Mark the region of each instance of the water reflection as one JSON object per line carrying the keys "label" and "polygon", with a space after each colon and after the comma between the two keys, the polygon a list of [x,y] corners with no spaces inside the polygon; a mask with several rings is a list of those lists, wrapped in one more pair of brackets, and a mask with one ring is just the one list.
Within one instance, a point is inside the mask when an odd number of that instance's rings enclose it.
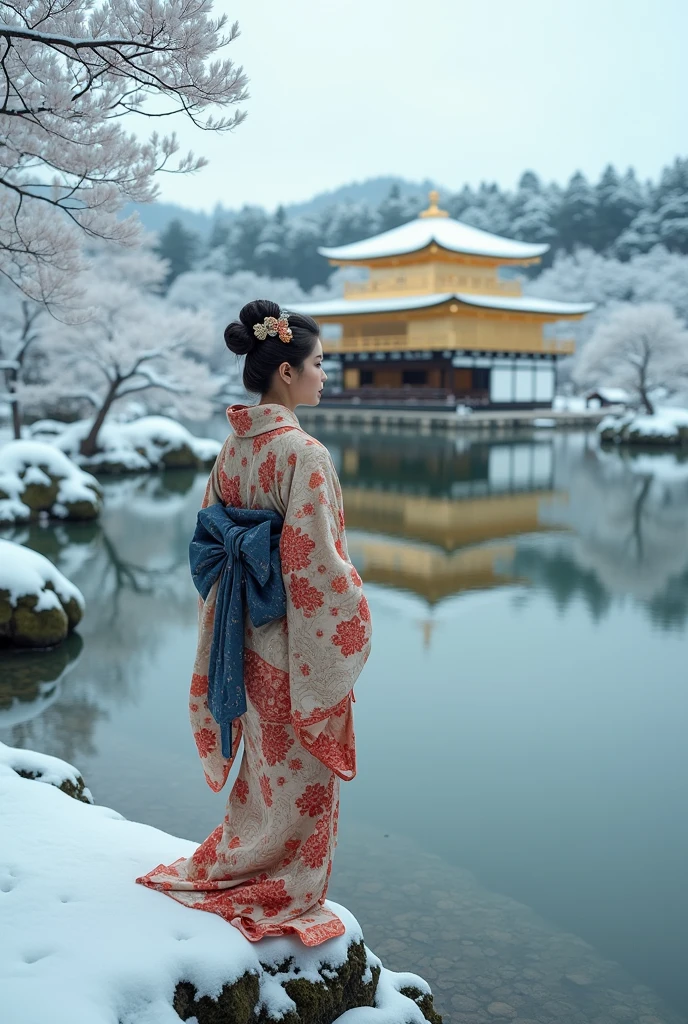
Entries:
{"label": "water reflection", "polygon": [[[556,434],[494,441],[339,432],[320,435],[332,452],[343,484],[350,552],[365,579],[376,628],[376,641],[357,707],[360,778],[343,796],[340,863],[351,889],[367,870],[358,853],[346,857],[347,834],[379,835],[381,870],[401,892],[407,884],[384,851],[384,833],[405,837],[446,864],[473,871],[488,888],[511,895],[569,931],[576,932],[685,1007],[688,989],[678,964],[688,951],[683,924],[687,912],[685,778],[685,625],[688,614],[688,469],[673,457],[629,459],[596,450],[592,437]],[[197,604],[187,565],[188,544],[207,475],[171,473],[105,482],[105,510],[100,523],[22,527],[12,536],[49,556],[86,595],[82,654],[46,701],[21,720],[0,720],[0,740],[62,756],[81,767],[96,798],[132,817],[201,840],[219,821],[225,801],[204,787],[186,716],[186,697],[195,641]],[[438,933],[466,936],[463,925],[433,880]],[[361,919],[385,916],[385,888],[361,900]],[[39,702],[46,696],[37,675],[26,692]],[[428,909],[426,930],[432,955],[432,913]],[[20,706],[13,691],[4,709]]]}
{"label": "water reflection", "polygon": [[[105,507],[100,523],[69,523],[45,526],[36,524],[7,531],[3,535],[45,555],[83,591],[87,611],[71,646],[66,644],[47,657],[45,668],[37,654],[33,663],[37,683],[51,658],[66,657],[76,644],[86,646],[77,672],[63,683],[58,701],[56,688],[44,713],[20,724],[0,717],[2,740],[10,745],[36,748],[78,763],[99,753],[94,731],[99,723],[109,721],[112,708],[137,701],[140,688],[175,622],[187,624],[196,611],[195,597],[188,579],[188,530],[202,498],[206,478],[190,471],[174,471],[161,475],[105,481]],[[0,678],[12,680],[14,663],[9,655],[0,657]]]}

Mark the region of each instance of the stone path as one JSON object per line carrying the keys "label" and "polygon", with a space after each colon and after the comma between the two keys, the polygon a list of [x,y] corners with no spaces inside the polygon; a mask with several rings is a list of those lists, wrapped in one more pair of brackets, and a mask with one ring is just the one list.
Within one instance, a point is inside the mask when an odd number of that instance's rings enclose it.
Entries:
{"label": "stone path", "polygon": [[649,987],[637,983],[619,964],[603,958],[593,947],[574,934],[558,931],[525,905],[480,887],[471,873],[451,867],[436,855],[427,854],[402,836],[383,837],[379,830],[343,823],[328,896],[348,907],[360,921],[367,945],[394,971],[413,971],[427,980],[433,989],[435,1007],[443,1016],[445,1024],[615,1024],[686,1024],[686,1018],[669,1009]]}

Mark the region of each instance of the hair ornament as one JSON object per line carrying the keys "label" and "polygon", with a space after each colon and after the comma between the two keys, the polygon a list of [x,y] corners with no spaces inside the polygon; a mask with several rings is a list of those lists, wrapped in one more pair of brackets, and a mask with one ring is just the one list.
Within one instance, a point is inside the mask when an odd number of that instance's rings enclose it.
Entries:
{"label": "hair ornament", "polygon": [[289,343],[292,338],[292,331],[288,324],[289,314],[281,311],[279,319],[271,316],[265,317],[262,323],[256,323],[253,327],[254,335],[260,340],[264,340],[269,336],[273,337],[278,336],[283,343]]}

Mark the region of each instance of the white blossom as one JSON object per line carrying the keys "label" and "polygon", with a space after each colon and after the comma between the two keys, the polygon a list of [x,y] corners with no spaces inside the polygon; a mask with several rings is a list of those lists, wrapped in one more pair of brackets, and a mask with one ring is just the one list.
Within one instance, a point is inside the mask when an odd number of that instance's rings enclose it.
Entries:
{"label": "white blossom", "polygon": [[122,117],[162,117],[182,112],[202,130],[227,131],[237,126],[245,115],[237,110],[232,117],[216,119],[206,113],[209,107],[226,107],[246,99],[244,69],[214,55],[239,34],[236,23],[225,32],[226,17],[212,18],[212,0],[59,0],[18,0],[0,6],[0,273],[28,296],[59,312],[71,306],[70,283],[83,265],[79,252],[85,236],[136,245],[140,233],[137,217],[117,217],[126,201],[147,202],[157,198],[156,174],[161,171],[184,173],[201,168],[206,162],[190,153],[173,160],[179,148],[174,134],[162,136],[155,132],[142,140],[124,127]]}

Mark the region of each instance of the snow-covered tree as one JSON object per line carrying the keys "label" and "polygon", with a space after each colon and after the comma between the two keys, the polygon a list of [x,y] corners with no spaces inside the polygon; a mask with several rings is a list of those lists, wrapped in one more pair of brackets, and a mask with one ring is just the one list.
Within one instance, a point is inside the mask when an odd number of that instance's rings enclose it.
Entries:
{"label": "snow-covered tree", "polygon": [[234,129],[243,119],[242,111],[218,120],[207,114],[208,108],[232,105],[246,98],[244,71],[228,59],[216,60],[217,51],[237,37],[237,24],[225,31],[226,17],[211,18],[212,0],[18,0],[0,6],[0,272],[29,297],[48,304],[53,310],[69,306],[69,296],[60,294],[60,286],[72,280],[81,267],[80,251],[85,236],[135,245],[139,229],[136,217],[117,218],[125,201],[149,202],[158,194],[154,178],[159,171],[183,173],[200,169],[207,162],[190,154],[173,161],[179,147],[174,134],[140,139],[124,128],[122,115],[156,118],[182,112],[199,128],[218,132]]}
{"label": "snow-covered tree", "polygon": [[21,386],[18,394],[34,407],[61,405],[93,412],[92,426],[81,447],[83,455],[92,455],[97,449],[99,431],[114,404],[133,399],[143,404],[147,411],[171,411],[190,419],[202,419],[211,414],[219,383],[211,374],[207,361],[216,339],[210,317],[202,311],[186,310],[171,306],[158,292],[168,268],[151,250],[120,250],[114,255],[109,246],[98,253],[82,279],[85,298],[93,306],[90,318],[80,325],[57,324],[42,352],[43,383]]}
{"label": "snow-covered tree", "polygon": [[0,321],[0,370],[3,374],[5,390],[3,397],[11,407],[13,436],[17,439],[21,438],[21,413],[17,391],[24,378],[24,371],[32,349],[41,338],[48,317],[44,306],[29,299],[7,281],[0,279],[0,304],[2,308],[2,317]]}
{"label": "snow-covered tree", "polygon": [[604,385],[622,388],[632,395],[648,414],[655,414],[651,395],[659,389],[672,394],[688,383],[688,331],[669,306],[661,303],[645,303],[635,306],[627,304],[617,309],[597,328],[581,356],[575,371],[575,379],[583,386]]}

